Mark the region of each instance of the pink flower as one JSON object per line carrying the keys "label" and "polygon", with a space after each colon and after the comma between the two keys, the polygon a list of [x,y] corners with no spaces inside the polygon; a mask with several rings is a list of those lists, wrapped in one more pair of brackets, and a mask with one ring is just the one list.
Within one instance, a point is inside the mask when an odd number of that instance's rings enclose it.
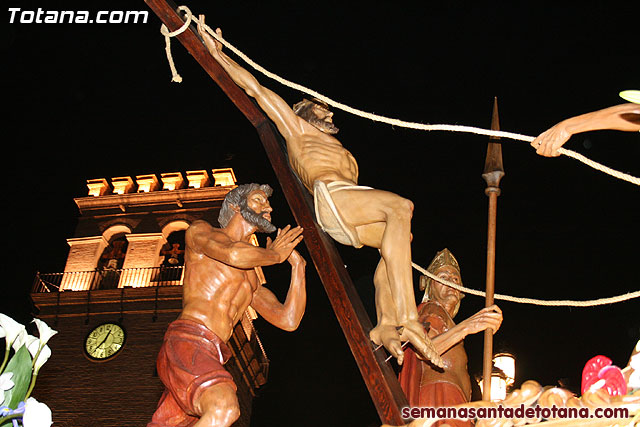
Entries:
{"label": "pink flower", "polygon": [[605,356],[599,355],[589,360],[583,369],[581,390],[583,394],[588,391],[593,392],[601,388],[605,389],[611,396],[621,396],[627,394],[627,385],[621,370],[619,367],[612,365],[612,361]]}

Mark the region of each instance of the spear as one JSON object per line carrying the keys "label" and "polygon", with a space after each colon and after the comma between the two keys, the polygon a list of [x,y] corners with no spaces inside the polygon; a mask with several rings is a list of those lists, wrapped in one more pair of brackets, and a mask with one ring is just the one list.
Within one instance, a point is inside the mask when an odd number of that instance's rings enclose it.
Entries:
{"label": "spear", "polygon": [[[501,146],[500,142],[492,142],[501,138],[491,136],[488,145],[484,169],[482,176],[488,185],[484,192],[489,198],[488,225],[486,278],[486,291],[485,308],[494,304],[495,266],[496,219],[497,213],[497,199],[500,194],[499,182],[504,175]],[[483,401],[490,401],[492,363],[493,349],[493,332],[490,328],[484,331],[483,376]],[[494,99],[491,128],[493,130],[499,130],[499,124],[497,98]]]}

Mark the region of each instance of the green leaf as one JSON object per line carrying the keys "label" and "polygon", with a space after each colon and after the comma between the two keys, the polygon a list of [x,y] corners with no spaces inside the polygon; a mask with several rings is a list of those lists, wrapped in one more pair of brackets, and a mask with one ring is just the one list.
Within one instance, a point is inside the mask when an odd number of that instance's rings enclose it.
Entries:
{"label": "green leaf", "polygon": [[16,409],[19,403],[24,400],[25,396],[30,384],[32,376],[32,360],[29,352],[24,344],[13,356],[7,365],[5,372],[13,372],[12,380],[15,384],[13,388],[5,392],[5,402],[8,402],[7,406],[11,409]]}

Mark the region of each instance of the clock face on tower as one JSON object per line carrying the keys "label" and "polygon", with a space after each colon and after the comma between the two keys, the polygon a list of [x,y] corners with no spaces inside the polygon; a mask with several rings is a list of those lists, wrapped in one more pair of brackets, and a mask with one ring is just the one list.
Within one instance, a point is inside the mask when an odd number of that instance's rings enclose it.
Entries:
{"label": "clock face on tower", "polygon": [[109,359],[117,355],[123,347],[125,341],[126,335],[124,330],[121,326],[114,323],[103,323],[90,331],[85,340],[85,351],[88,357],[94,360],[104,360]]}

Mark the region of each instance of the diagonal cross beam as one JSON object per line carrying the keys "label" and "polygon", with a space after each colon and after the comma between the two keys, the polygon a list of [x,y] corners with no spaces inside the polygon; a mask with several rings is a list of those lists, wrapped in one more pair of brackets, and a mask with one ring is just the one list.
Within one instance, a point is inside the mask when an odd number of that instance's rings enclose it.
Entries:
{"label": "diagonal cross beam", "polygon": [[[177,36],[177,38],[256,129],[297,223],[304,228],[304,240],[350,348],[359,368],[380,418],[383,423],[394,425],[404,424],[400,410],[409,405],[393,370],[385,360],[385,354],[380,351],[374,352],[368,334],[372,327],[371,321],[365,309],[332,239],[323,232],[315,221],[310,195],[293,174],[280,144],[282,139],[271,122],[257,105],[232,80],[211,56],[193,26]],[[170,31],[174,31],[183,25],[184,21],[176,11],[177,7],[166,0],[144,0],[147,4],[167,27]]]}

